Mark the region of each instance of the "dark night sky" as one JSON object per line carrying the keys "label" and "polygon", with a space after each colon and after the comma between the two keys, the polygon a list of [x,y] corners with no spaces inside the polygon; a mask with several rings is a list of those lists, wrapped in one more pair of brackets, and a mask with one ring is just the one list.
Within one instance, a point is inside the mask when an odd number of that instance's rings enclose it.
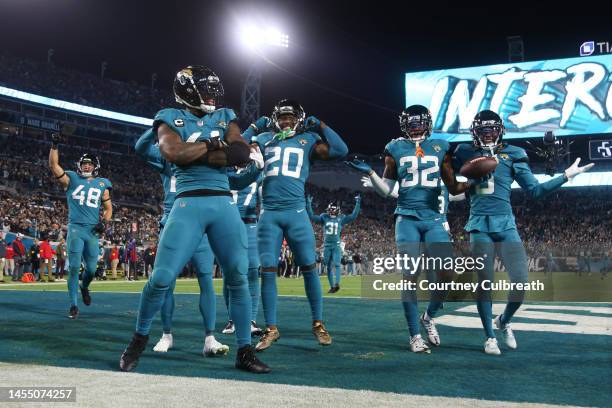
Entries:
{"label": "dark night sky", "polygon": [[[262,108],[266,113],[280,97],[292,97],[301,101],[307,112],[325,120],[345,137],[353,152],[379,153],[390,138],[398,136],[397,114],[403,107],[403,72],[480,65],[507,62],[506,35],[523,35],[526,60],[577,56],[579,45],[585,40],[612,41],[612,30],[605,12],[595,12],[593,8],[582,7],[583,12],[560,4],[502,11],[451,6],[465,2],[419,2],[430,6],[421,6],[414,2],[359,2],[279,1],[246,2],[186,0],[182,1],[48,0],[0,0],[0,50],[17,56],[45,60],[47,48],[55,48],[55,64],[98,74],[100,61],[108,61],[107,77],[149,84],[151,73],[158,72],[160,87],[170,87],[173,74],[183,66],[190,64],[209,65],[220,75],[226,90],[226,104],[239,110],[241,85],[249,64],[248,56],[235,43],[233,36],[238,27],[237,17],[254,18],[263,26],[279,20],[290,37],[291,46],[288,51],[269,56],[281,69],[269,65],[265,72],[262,85]],[[399,7],[403,3],[411,6],[405,10]]]}

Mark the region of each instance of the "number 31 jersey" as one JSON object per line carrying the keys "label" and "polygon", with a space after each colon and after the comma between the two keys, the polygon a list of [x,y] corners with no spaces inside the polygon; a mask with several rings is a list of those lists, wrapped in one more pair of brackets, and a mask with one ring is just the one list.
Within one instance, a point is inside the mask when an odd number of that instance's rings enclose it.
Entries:
{"label": "number 31 jersey", "polygon": [[428,138],[421,142],[418,149],[416,144],[404,138],[397,138],[388,143],[385,149],[385,154],[393,158],[397,167],[397,180],[399,184],[398,199],[395,214],[415,217],[422,220],[441,218],[439,197],[441,193],[441,182],[440,168],[450,147],[447,141],[439,139],[432,139]]}
{"label": "number 31 jersey", "polygon": [[90,179],[79,176],[75,171],[66,171],[66,174],[69,178],[69,184],[66,193],[69,214],[68,215],[69,224],[88,225],[96,225],[99,221],[99,210],[105,189],[112,190],[112,183],[107,179],[98,177]]}
{"label": "number 31 jersey", "polygon": [[266,132],[258,135],[256,141],[262,151],[265,161],[262,198],[264,210],[280,210],[301,209],[305,208],[304,189],[305,182],[309,175],[310,161],[310,156],[314,147],[321,139],[316,133],[307,131],[281,141],[275,139],[273,132]]}

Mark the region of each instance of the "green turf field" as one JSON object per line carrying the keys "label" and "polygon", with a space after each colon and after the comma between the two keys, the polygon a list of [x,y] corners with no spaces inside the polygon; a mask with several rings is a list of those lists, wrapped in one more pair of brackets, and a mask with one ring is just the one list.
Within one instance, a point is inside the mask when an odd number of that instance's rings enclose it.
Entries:
{"label": "green turf field", "polygon": [[[300,385],[333,389],[360,390],[452,398],[473,398],[498,401],[603,406],[609,406],[612,395],[609,383],[612,373],[612,304],[545,303],[524,305],[514,321],[519,348],[511,351],[501,344],[502,356],[487,356],[482,352],[483,335],[475,308],[471,303],[447,303],[438,320],[443,344],[429,355],[417,355],[409,352],[407,328],[400,304],[396,301],[360,299],[360,278],[345,278],[342,291],[325,297],[324,304],[325,321],[335,341],[332,346],[324,348],[317,345],[310,331],[310,314],[301,279],[279,279],[279,292],[284,295],[279,301],[279,324],[281,339],[260,356],[274,369],[270,375],[255,376],[232,369],[234,349],[226,358],[208,359],[201,356],[203,332],[198,309],[197,284],[195,280],[178,280],[174,324],[175,348],[165,355],[150,351],[161,332],[159,317],[154,324],[150,343],[138,368],[138,373],[254,381],[283,385]],[[92,283],[93,304],[89,307],[81,306],[81,314],[75,322],[66,318],[68,306],[65,283],[4,285],[0,294],[0,362],[99,370],[101,377],[105,372],[116,371],[119,357],[133,332],[140,291],[144,282],[107,282]],[[224,303],[220,295],[217,299],[217,330],[221,330],[227,319]],[[233,337],[219,334],[217,338],[233,347]],[[264,321],[261,309],[258,321]]]}

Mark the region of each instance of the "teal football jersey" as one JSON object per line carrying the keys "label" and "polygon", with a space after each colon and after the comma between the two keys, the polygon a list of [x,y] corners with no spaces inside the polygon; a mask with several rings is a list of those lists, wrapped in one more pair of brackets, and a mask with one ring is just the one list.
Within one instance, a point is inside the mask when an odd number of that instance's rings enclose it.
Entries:
{"label": "teal football jersey", "polygon": [[[538,198],[560,187],[566,180],[561,176],[540,184],[533,175],[528,164],[528,157],[524,149],[505,144],[495,152],[499,163],[489,179],[481,184],[474,185],[469,189],[470,203],[470,218],[466,227],[468,231],[475,230],[493,232],[516,228],[511,204],[511,187],[514,180],[532,197]],[[491,156],[491,152],[478,148],[471,144],[459,144],[455,150],[453,161],[453,165],[457,170],[466,162],[475,157],[484,156]]]}
{"label": "teal football jersey", "polygon": [[345,221],[346,216],[342,215],[336,216],[334,217],[328,214],[321,214],[321,220],[323,225],[324,243],[325,246],[336,246],[340,244],[341,239],[342,227],[349,221]]}
{"label": "teal football jersey", "polygon": [[259,199],[258,189],[263,179],[263,173],[260,174],[256,181],[252,183],[245,188],[240,190],[231,190],[233,196],[239,210],[241,218],[250,218],[257,219],[257,206]]}
{"label": "teal football jersey", "polygon": [[67,171],[65,172],[69,179],[69,184],[66,193],[68,208],[68,218],[69,224],[88,225],[96,225],[100,219],[100,207],[104,191],[112,189],[112,184],[108,179],[96,177],[89,180],[87,178],[79,176],[75,171]]}
{"label": "teal football jersey", "polygon": [[[164,109],[158,112],[154,120],[154,130],[160,123],[164,123],[181,136],[182,141],[188,143],[201,142],[212,137],[220,137],[222,140],[229,123],[236,118],[234,110],[222,108],[200,118],[185,110],[175,109]],[[176,194],[188,191],[202,189],[229,191],[229,185],[226,168],[216,168],[203,164],[193,164],[186,166],[177,166],[173,164],[172,171],[176,178]]]}
{"label": "teal football jersey", "polygon": [[268,132],[258,135],[256,141],[262,151],[265,161],[263,187],[263,209],[268,210],[278,210],[301,209],[305,207],[304,186],[309,174],[311,153],[314,147],[321,139],[316,133],[307,131],[281,141],[274,138],[274,133]]}
{"label": "teal football jersey", "polygon": [[450,147],[446,140],[428,138],[420,144],[421,154],[417,155],[416,144],[404,138],[397,138],[388,143],[385,149],[385,154],[393,158],[397,167],[397,181],[399,185],[397,206],[395,214],[415,217],[422,220],[440,218],[440,198],[442,181],[439,170]]}

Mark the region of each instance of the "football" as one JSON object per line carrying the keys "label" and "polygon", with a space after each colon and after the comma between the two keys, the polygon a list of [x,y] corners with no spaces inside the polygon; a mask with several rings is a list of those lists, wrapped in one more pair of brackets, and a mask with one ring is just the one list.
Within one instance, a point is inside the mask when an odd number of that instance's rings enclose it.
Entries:
{"label": "football", "polygon": [[477,157],[468,161],[462,166],[460,170],[460,174],[465,177],[471,179],[478,179],[487,175],[494,171],[498,163],[497,159],[493,157],[486,157]]}

